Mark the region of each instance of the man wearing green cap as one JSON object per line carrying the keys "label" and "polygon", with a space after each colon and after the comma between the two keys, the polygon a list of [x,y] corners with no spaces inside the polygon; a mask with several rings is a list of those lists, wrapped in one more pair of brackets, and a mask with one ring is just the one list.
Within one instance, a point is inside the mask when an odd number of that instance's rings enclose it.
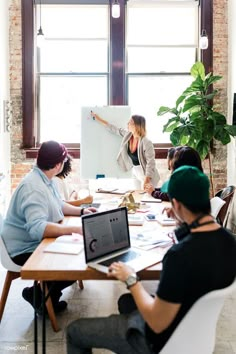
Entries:
{"label": "man wearing green cap", "polygon": [[179,241],[170,248],[163,259],[163,268],[155,297],[150,296],[146,291],[131,268],[120,262],[111,264],[108,277],[114,277],[125,283],[131,294],[125,294],[120,297],[118,304],[120,315],[112,315],[108,317],[100,318],[80,319],[73,322],[67,327],[67,354],[92,353],[91,348],[106,348],[116,353],[141,354],[159,353],[181,320],[195,302],[206,293],[229,286],[234,281],[236,274],[236,242],[232,234],[217,224],[210,214],[209,183],[207,176],[198,169],[190,166],[184,166],[175,170],[163,189],[168,192],[171,201],[174,214],[181,225],[175,233]]}

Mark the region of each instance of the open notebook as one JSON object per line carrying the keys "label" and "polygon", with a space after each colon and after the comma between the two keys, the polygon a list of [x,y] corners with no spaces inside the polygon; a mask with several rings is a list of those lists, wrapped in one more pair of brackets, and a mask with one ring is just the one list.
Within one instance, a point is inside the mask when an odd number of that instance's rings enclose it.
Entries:
{"label": "open notebook", "polygon": [[81,235],[77,235],[75,234],[73,235],[64,235],[57,238],[44,249],[44,252],[51,253],[74,254],[78,254],[82,251],[84,247],[83,244],[83,240]]}

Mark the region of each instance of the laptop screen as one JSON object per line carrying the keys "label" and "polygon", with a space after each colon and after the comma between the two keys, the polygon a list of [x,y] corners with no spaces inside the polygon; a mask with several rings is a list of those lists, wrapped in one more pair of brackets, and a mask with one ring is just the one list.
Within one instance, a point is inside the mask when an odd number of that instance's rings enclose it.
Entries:
{"label": "laptop screen", "polygon": [[96,260],[96,259],[130,247],[130,240],[128,223],[127,214],[127,207],[121,207],[116,209],[115,209],[98,213],[90,214],[82,216],[82,223],[84,239],[84,243],[85,257],[86,263]]}

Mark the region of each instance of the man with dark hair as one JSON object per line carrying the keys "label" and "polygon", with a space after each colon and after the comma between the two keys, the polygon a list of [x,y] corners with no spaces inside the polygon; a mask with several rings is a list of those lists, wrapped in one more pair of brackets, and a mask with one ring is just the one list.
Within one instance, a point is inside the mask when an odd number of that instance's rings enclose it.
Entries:
{"label": "man with dark hair", "polygon": [[71,323],[67,329],[67,354],[92,353],[91,348],[106,348],[116,353],[137,354],[159,353],[175,329],[194,303],[205,294],[211,291],[229,286],[234,281],[236,274],[236,242],[232,234],[216,223],[210,214],[209,189],[209,181],[206,175],[197,168],[190,166],[182,166],[174,171],[168,183],[164,186],[163,191],[168,192],[174,213],[182,224],[176,232],[179,242],[173,245],[167,252],[163,259],[163,268],[155,297],[150,296],[145,290],[134,271],[129,267],[120,262],[111,264],[108,277],[114,277],[125,283],[131,294],[123,294],[118,302],[120,315],[113,315],[103,318],[80,319]]}
{"label": "man with dark hair", "polygon": [[[93,208],[83,209],[68,204],[62,201],[58,192],[54,184],[53,177],[60,173],[67,158],[68,153],[65,146],[55,141],[47,141],[42,144],[38,152],[37,160],[37,164],[29,174],[19,184],[12,197],[3,226],[2,236],[10,256],[15,263],[22,266],[45,237],[57,237],[63,235],[68,235],[74,233],[82,233],[81,227],[77,226],[69,226],[58,223],[63,220],[64,215],[77,215],[88,214],[97,210]],[[64,310],[68,304],[64,301],[59,301],[61,294],[61,290],[73,283],[65,281],[66,282],[55,282],[51,295],[53,305],[56,312]],[[33,287],[24,289],[22,294],[25,300],[33,306]],[[41,290],[39,285],[36,303],[36,307],[41,306]]]}

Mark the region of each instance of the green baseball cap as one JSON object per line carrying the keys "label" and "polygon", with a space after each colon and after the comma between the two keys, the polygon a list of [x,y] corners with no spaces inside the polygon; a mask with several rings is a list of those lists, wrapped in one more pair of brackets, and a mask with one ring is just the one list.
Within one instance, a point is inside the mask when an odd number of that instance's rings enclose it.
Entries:
{"label": "green baseball cap", "polygon": [[209,189],[210,185],[208,177],[196,167],[186,165],[178,168],[173,172],[169,180],[162,185],[161,191],[167,193],[172,200],[174,198],[183,203],[185,206],[196,206],[200,207],[206,205],[209,201]]}

